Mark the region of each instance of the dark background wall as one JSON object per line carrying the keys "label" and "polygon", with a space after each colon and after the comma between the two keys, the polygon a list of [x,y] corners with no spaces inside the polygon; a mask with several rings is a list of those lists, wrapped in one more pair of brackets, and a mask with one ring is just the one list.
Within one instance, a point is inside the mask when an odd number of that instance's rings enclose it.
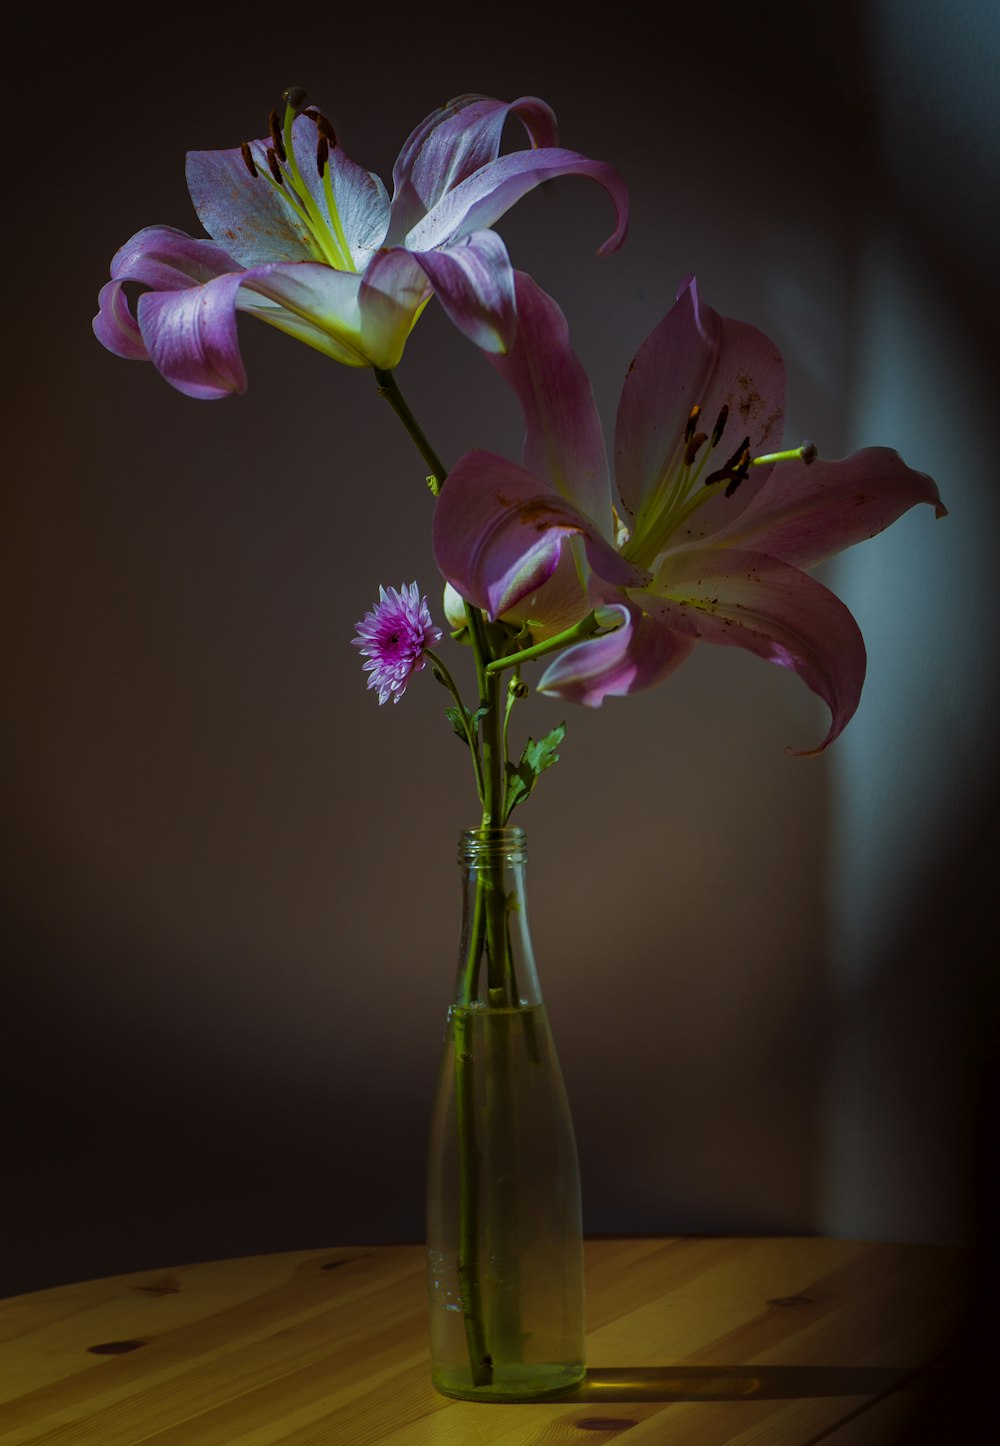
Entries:
{"label": "dark background wall", "polygon": [[[438,609],[423,469],[371,382],[252,322],[240,322],[250,387],[245,397],[198,404],[97,346],[89,325],[112,252],[143,224],[199,229],[184,188],[183,154],[258,135],[283,86],[300,83],[331,116],[349,154],[385,177],[408,130],[453,93],[540,94],[557,109],[565,145],[617,164],[632,189],[632,239],[618,256],[594,258],[612,217],[600,188],[569,178],[527,198],[499,225],[514,259],[561,300],[610,428],[626,363],[692,269],[710,303],[773,334],[790,366],[790,437],[813,436],[829,457],[881,442],[936,476],[953,515],[937,525],[926,508],[823,574],[856,612],[870,646],[870,677],[857,719],[827,756],[795,761],[783,749],[822,736],[822,710],[792,677],[744,656],[704,647],[659,691],[572,714],[563,758],[527,811],[535,943],[577,1122],[590,1231],[814,1231],[902,1239],[970,1239],[983,1198],[975,1172],[995,846],[997,126],[990,104],[998,50],[996,14],[987,4],[659,6],[655,20],[597,9],[370,8],[331,18],[318,7],[90,13],[57,28],[32,20],[15,40],[7,152],[5,516],[5,1002],[4,1291],[224,1255],[421,1236],[424,1134],[459,925],[455,832],[474,821],[470,786],[428,674],[398,708],[378,710],[347,640],[380,585],[418,579]],[[410,341],[398,378],[446,461],[476,444],[517,455],[519,420],[499,380],[431,305]],[[520,724],[537,735],[566,711],[532,698]]]}

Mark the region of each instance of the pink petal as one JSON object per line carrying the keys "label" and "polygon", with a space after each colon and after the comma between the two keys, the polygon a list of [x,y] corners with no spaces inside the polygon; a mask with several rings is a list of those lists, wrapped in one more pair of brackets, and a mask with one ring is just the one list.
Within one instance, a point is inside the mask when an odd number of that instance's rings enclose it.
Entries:
{"label": "pink petal", "polygon": [[[663,504],[656,494],[662,479],[680,465],[685,447],[685,430],[693,406],[702,407],[697,427],[710,438],[723,404],[729,405],[729,417],[705,475],[722,466],[747,436],[752,454],[778,450],[782,434],[784,406],[784,367],[779,351],[767,337],[751,326],[721,316],[700,302],[693,279],[681,291],[677,301],[639,350],[626,377],[616,422],[615,463],[618,489],[635,537],[648,529]],[[770,467],[753,468],[731,499],[719,493],[704,503],[673,541],[692,541],[708,536],[740,515],[766,480]]]}
{"label": "pink petal", "polygon": [[141,230],[130,238],[112,258],[111,276],[116,281],[134,280],[158,290],[178,290],[209,281],[223,274],[240,271],[242,267],[224,248],[209,240],[194,238],[174,227],[152,226]]}
{"label": "pink petal", "polygon": [[140,296],[137,309],[140,331],[151,360],[170,383],[189,396],[202,399],[213,399],[246,389],[246,378],[238,346],[235,313],[236,294],[243,274],[237,271],[183,291],[148,292]]}
{"label": "pink petal", "polygon": [[594,521],[605,538],[613,540],[612,504],[609,474],[602,430],[589,379],[571,347],[566,320],[558,305],[524,273],[515,272],[517,311],[517,339],[508,354],[488,358],[518,396],[524,413],[526,430],[523,457],[525,467]]}
{"label": "pink petal", "polygon": [[424,270],[408,252],[399,247],[377,253],[360,280],[359,302],[363,348],[373,365],[389,371],[398,364],[410,331],[431,294],[431,288]]}
{"label": "pink petal", "polygon": [[619,173],[608,164],[590,160],[574,152],[557,147],[505,154],[477,171],[447,193],[406,236],[405,244],[415,250],[429,250],[458,240],[474,231],[488,228],[522,197],[544,181],[558,176],[578,174],[597,180],[611,195],[616,207],[616,229],[598,251],[601,255],[621,247],[626,237],[628,211],[627,190]]}
{"label": "pink petal", "polygon": [[402,148],[393,171],[393,188],[391,242],[398,242],[448,191],[498,156],[503,128],[511,112],[522,120],[534,148],[556,145],[556,119],[547,105],[534,97],[524,97],[509,104],[480,95],[465,94],[430,114],[414,131]]}
{"label": "pink petal", "polygon": [[622,626],[612,632],[573,646],[560,653],[536,684],[539,692],[592,707],[599,706],[607,695],[622,696],[651,687],[659,683],[684,661],[694,647],[694,640],[665,626],[633,604],[616,606],[622,618]]}
{"label": "pink petal", "polygon": [[435,508],[433,535],[435,555],[442,574],[465,598],[486,609],[491,617],[500,616],[537,588],[557,569],[563,537],[581,536],[589,563],[599,577],[616,586],[643,586],[650,576],[626,562],[600,535],[593,523],[539,480],[509,461],[493,454],[479,451],[466,454],[452,469]]}
{"label": "pink petal", "polygon": [[[103,286],[99,296],[99,311],[93,322],[94,333],[109,350],[127,359],[150,360],[149,352],[122,288],[125,281],[137,281],[163,292],[179,292],[241,270],[238,263],[214,242],[193,238],[175,228],[155,226],[138,231],[115,255],[111,264],[112,281]],[[215,396],[224,394],[209,384],[211,389],[203,395]]]}
{"label": "pink petal", "polygon": [[802,567],[810,567],[847,547],[878,534],[919,502],[934,506],[938,518],[947,514],[932,478],[907,467],[895,450],[869,447],[842,461],[816,461],[809,465],[797,462],[775,465],[765,485],[735,521],[713,537],[713,544],[752,549]]}
{"label": "pink petal", "polygon": [[845,605],[812,577],[789,564],[752,551],[703,549],[677,552],[666,557],[651,588],[642,594],[643,607],[670,627],[696,640],[742,647],[760,657],[791,669],[828,704],[832,715],[829,731],[817,748],[792,752],[819,752],[837,737],[857,709],[865,675],[866,657],[861,631]]}
{"label": "pink petal", "polygon": [[[186,174],[191,199],[206,231],[249,268],[268,263],[316,260],[316,250],[307,228],[291,208],[261,176],[251,177],[239,148],[219,151],[187,153]],[[384,240],[389,218],[389,203],[382,181],[350,160],[339,145],[330,152],[328,160],[336,205],[355,265],[363,265]],[[302,180],[322,217],[330,224],[324,185],[316,166],[317,127],[306,115],[298,115],[292,126],[294,155]],[[266,152],[271,143],[270,139],[251,141],[250,148],[259,172],[267,173]]]}
{"label": "pink petal", "polygon": [[504,243],[494,232],[486,230],[474,233],[458,243],[436,251],[411,253],[428,277],[445,311],[458,328],[477,345],[489,353],[504,352],[512,344],[517,325],[513,273]]}
{"label": "pink petal", "polygon": [[137,323],[124,296],[121,282],[109,281],[99,292],[99,310],[92,323],[95,335],[108,350],[121,357],[131,360],[150,360]]}

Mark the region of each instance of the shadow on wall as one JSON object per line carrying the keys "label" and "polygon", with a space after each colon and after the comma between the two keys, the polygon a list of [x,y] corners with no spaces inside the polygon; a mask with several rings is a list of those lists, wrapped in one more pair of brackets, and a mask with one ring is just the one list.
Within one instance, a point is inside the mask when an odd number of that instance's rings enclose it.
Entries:
{"label": "shadow on wall", "polygon": [[1000,302],[991,278],[1000,234],[1000,126],[993,81],[1000,58],[1000,13],[992,6],[963,6],[960,24],[942,26],[939,6],[883,0],[870,34],[882,116],[860,268],[854,446],[876,438],[935,476],[951,516],[937,524],[921,508],[880,539],[877,566],[862,549],[836,560],[834,585],[857,615],[869,648],[869,672],[861,715],[835,749],[831,894],[837,1047],[828,1094],[829,1149],[824,1226],[834,1234],[894,1239],[969,1240],[976,1226],[983,1070],[987,1056],[983,1025],[993,926],[987,914],[997,862],[998,773],[995,761],[1000,617],[993,603],[1000,522],[994,443],[988,426],[1000,382],[994,345]]}

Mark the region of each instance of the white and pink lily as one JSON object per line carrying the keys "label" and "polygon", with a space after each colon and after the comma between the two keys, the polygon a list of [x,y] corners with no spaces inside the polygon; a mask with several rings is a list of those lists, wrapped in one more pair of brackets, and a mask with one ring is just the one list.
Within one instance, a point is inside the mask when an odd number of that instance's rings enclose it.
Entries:
{"label": "white and pink lily", "polygon": [[554,300],[517,272],[518,339],[508,355],[488,358],[517,394],[526,420],[523,467],[484,450],[467,453],[452,470],[435,507],[434,542],[437,563],[450,585],[489,616],[522,625],[521,651],[567,635],[569,643],[538,680],[539,691],[587,705],[652,686],[670,674],[700,641],[737,646],[794,671],[830,707],[830,728],[817,752],[836,738],[857,709],[867,658],[859,628],[844,603],[803,569],[879,532],[920,501],[945,514],[936,485],[887,448],[867,448],[842,461],[819,461],[811,444],[780,453],[785,382],[782,358],[771,340],[749,325],[721,316],[700,302],[693,278],[681,288],[676,303],[639,350],[626,375],[615,428],[616,505],[599,420],[588,378],[570,346],[565,319]]}
{"label": "white and pink lily", "polygon": [[[141,229],[114,257],[93,326],[100,342],[121,357],[151,361],[171,384],[194,398],[217,398],[247,387],[236,331],[236,311],[252,314],[345,364],[390,370],[399,362],[409,332],[433,293],[457,326],[483,349],[502,352],[512,343],[516,328],[513,272],[503,241],[489,229],[520,197],[551,177],[574,174],[593,177],[612,195],[617,225],[600,252],[615,250],[625,239],[628,197],[615,168],[557,146],[555,116],[545,103],[529,96],[510,103],[466,94],[430,114],[409,137],[395,163],[391,201],[381,179],[347,159],[328,120],[294,89],[286,93],[284,123],[272,112],[270,136],[230,150],[188,153],[186,178],[194,205],[211,241],[163,225]],[[522,120],[531,148],[500,156],[501,132],[510,113]],[[146,285],[133,314],[122,285],[130,281]]]}

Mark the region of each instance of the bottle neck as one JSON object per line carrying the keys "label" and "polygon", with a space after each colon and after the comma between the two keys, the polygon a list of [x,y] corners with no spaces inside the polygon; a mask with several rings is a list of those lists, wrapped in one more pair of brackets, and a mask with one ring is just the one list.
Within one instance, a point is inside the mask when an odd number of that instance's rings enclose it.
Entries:
{"label": "bottle neck", "polygon": [[455,1005],[511,1009],[541,1004],[541,999],[528,920],[525,879],[526,847],[524,829],[519,827],[463,830],[459,840],[459,859],[463,882],[463,921],[455,997]]}

